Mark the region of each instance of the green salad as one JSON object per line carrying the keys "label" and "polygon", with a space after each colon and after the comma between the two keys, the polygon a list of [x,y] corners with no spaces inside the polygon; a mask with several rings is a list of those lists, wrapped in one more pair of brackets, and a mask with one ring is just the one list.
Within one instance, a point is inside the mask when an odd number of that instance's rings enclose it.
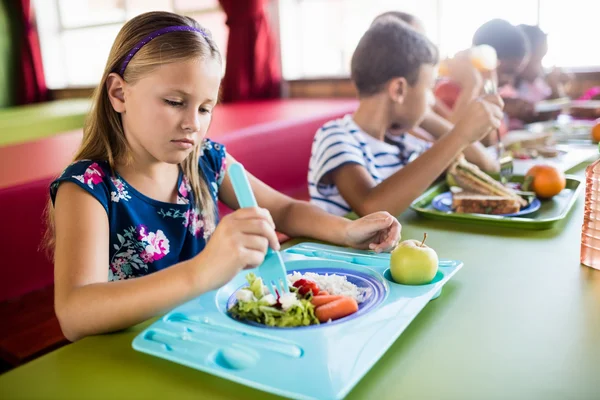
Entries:
{"label": "green salad", "polygon": [[268,289],[264,286],[261,278],[256,277],[253,273],[249,273],[246,278],[249,285],[237,291],[236,296],[237,301],[228,311],[235,319],[251,321],[274,327],[293,327],[314,325],[320,323],[315,314],[315,307],[311,302],[311,295],[304,297],[300,295],[295,287],[290,287],[290,293],[281,294],[276,297],[269,293]]}

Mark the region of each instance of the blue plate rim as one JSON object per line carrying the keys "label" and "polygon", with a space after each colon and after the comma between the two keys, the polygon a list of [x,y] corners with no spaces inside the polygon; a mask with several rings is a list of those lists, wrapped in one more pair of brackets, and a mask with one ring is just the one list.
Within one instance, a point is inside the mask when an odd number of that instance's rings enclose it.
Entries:
{"label": "blue plate rim", "polygon": [[[541,202],[536,196],[530,204],[516,213],[506,214],[487,214],[473,213],[473,215],[492,216],[513,217],[517,217],[526,215],[531,214],[537,211],[541,208]],[[441,202],[444,198],[453,196],[451,191],[446,191],[435,196],[431,203],[432,207],[438,211],[450,213],[455,213],[450,207],[444,206]]]}

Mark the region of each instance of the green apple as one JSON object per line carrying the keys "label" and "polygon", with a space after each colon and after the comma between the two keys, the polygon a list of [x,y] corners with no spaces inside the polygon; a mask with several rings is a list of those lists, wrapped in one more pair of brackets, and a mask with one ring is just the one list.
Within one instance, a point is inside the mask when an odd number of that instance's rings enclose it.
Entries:
{"label": "green apple", "polygon": [[438,257],[436,252],[431,248],[424,244],[428,234],[424,233],[424,238],[422,242],[415,240],[406,240],[400,243],[391,253],[390,270],[393,280],[398,283],[409,285],[417,285],[426,284],[432,281],[438,270]]}

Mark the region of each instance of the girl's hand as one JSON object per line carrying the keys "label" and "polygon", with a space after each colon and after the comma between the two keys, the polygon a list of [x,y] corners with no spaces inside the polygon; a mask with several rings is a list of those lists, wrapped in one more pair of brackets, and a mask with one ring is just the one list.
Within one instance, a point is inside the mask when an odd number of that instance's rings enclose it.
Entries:
{"label": "girl's hand", "polygon": [[346,232],[346,245],[359,249],[369,249],[378,252],[388,252],[395,248],[399,241],[401,236],[401,226],[397,219],[386,212],[375,212],[350,223]]}
{"label": "girl's hand", "polygon": [[193,266],[198,268],[198,279],[203,280],[202,285],[212,290],[223,286],[232,279],[244,268],[255,268],[263,262],[268,247],[279,251],[280,245],[275,230],[275,225],[269,212],[265,209],[256,207],[240,209],[224,217],[217,226],[216,230],[209,240],[204,250],[196,256],[198,262]]}

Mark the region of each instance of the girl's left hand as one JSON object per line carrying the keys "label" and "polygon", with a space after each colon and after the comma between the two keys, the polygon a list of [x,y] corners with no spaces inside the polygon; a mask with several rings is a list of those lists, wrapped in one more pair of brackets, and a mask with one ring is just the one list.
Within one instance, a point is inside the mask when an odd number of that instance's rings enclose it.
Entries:
{"label": "girl's left hand", "polygon": [[378,252],[388,252],[394,249],[400,240],[401,234],[401,225],[396,218],[386,212],[376,212],[354,221],[349,224],[346,233],[346,244],[351,247],[359,249],[368,249]]}

